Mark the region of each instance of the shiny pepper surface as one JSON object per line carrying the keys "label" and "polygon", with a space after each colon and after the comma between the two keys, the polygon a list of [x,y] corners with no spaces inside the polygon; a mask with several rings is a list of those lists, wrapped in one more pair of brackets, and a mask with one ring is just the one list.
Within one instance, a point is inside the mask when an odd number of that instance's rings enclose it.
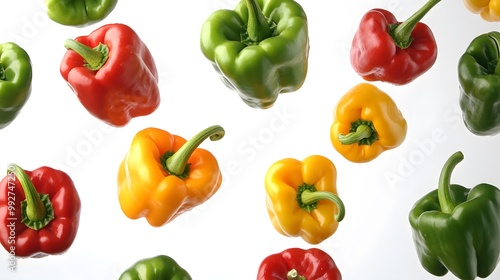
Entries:
{"label": "shiny pepper surface", "polygon": [[126,270],[122,273],[118,280],[192,280],[192,279],[188,272],[183,268],[172,258],[168,256],[164,255],[160,255],[153,257],[139,260]]}
{"label": "shiny pepper surface", "polygon": [[119,167],[117,180],[118,184],[118,196],[121,209],[128,218],[135,219],[145,217],[150,225],[158,227],[171,221],[179,215],[206,201],[218,191],[222,181],[222,175],[217,161],[213,154],[206,150],[198,147],[207,137],[214,141],[221,139],[225,135],[222,127],[216,125],[203,130],[188,141],[181,137],[157,128],[147,128],[140,131],[133,138],[130,148]]}
{"label": "shiny pepper surface", "polygon": [[404,22],[399,22],[391,12],[383,9],[372,9],[364,15],[354,36],[350,52],[350,59],[354,70],[364,79],[368,81],[380,81],[400,85],[408,84],[429,70],[437,60],[437,45],[433,33],[429,27],[420,21],[429,10],[441,0],[429,0],[425,5]]}
{"label": "shiny pepper surface", "polygon": [[415,203],[410,212],[409,219],[412,228],[415,247],[420,261],[424,269],[436,276],[442,276],[450,272],[460,279],[465,280],[472,280],[478,277],[487,278],[496,268],[500,260],[500,190],[495,186],[484,183],[479,184],[473,188],[469,189],[457,184],[450,184],[451,173],[457,164],[463,160],[463,155],[460,151],[451,155],[445,163],[440,174],[438,188],[423,197]]}
{"label": "shiny pepper surface", "polygon": [[372,84],[362,83],[357,85],[347,92],[337,103],[334,113],[334,121],[331,127],[330,132],[331,142],[333,146],[342,156],[350,161],[358,163],[368,162],[376,158],[383,152],[397,147],[402,144],[406,137],[407,129],[407,123],[401,112],[392,98],[387,94]]}
{"label": "shiny pepper surface", "polygon": [[82,27],[96,23],[107,17],[116,7],[118,0],[94,0],[90,1],[86,0],[44,0],[46,7],[48,17],[55,22],[64,25]]}
{"label": "shiny pepper surface", "polygon": [[33,73],[31,60],[28,54],[25,50],[15,43],[8,43],[0,44],[0,130],[11,124],[18,115],[28,100],[31,94]]}
{"label": "shiny pepper surface", "polygon": [[311,280],[315,279],[328,280],[341,280],[342,278],[340,271],[332,257],[324,251],[318,248],[303,249],[299,248],[290,248],[279,253],[268,256],[260,264],[258,272],[257,280]]}
{"label": "shiny pepper surface", "polygon": [[201,37],[201,50],[205,57],[210,61],[223,82],[227,87],[237,92],[244,103],[251,107],[265,109],[270,108],[276,101],[279,94],[297,91],[305,81],[308,68],[309,44],[307,17],[302,7],[296,2],[292,0],[242,0],[234,10],[219,10],[215,12],[207,19],[202,28]]}
{"label": "shiny pepper surface", "polygon": [[468,9],[472,12],[481,16],[485,20],[491,22],[496,22],[500,21],[500,0],[464,0],[463,2]]}
{"label": "shiny pepper surface", "polygon": [[288,237],[300,237],[305,241],[311,244],[318,244],[333,235],[336,231],[345,214],[344,204],[337,194],[336,182],[337,174],[335,166],[328,158],[318,155],[312,155],[301,161],[291,158],[281,159],[270,166],[265,177],[266,203],[269,217],[275,230]]}

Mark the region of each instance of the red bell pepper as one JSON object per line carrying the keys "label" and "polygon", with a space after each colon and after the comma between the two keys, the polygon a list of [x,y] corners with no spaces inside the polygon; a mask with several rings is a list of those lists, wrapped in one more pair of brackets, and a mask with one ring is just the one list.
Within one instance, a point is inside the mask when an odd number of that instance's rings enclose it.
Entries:
{"label": "red bell pepper", "polygon": [[257,280],[313,280],[317,279],[328,280],[341,280],[342,278],[341,274],[336,264],[330,255],[318,248],[305,249],[295,248],[290,248],[279,253],[271,255],[265,258],[260,265],[258,272]]}
{"label": "red bell pepper", "polygon": [[41,167],[32,171],[23,170],[18,166],[13,164],[9,166],[7,174],[0,183],[0,242],[10,255],[17,257],[32,257],[36,258],[61,254],[67,251],[72,244],[78,231],[81,203],[78,193],[71,178],[64,172],[47,167]]}
{"label": "red bell pepper", "polygon": [[60,66],[60,73],[75,93],[84,107],[94,116],[110,125],[119,127],[127,124],[132,118],[151,114],[159,107],[160,99],[158,82],[159,78],[155,62],[149,49],[133,29],[123,24],[107,24],[95,30],[88,35],[66,40],[64,44],[67,49]]}
{"label": "red bell pepper", "polygon": [[430,0],[404,22],[399,22],[391,12],[381,9],[372,9],[364,15],[355,34],[350,51],[350,58],[353,69],[366,81],[379,81],[391,83],[397,85],[403,85],[409,83],[430,69],[437,59],[437,45],[433,34],[430,28],[420,21],[429,10],[441,0]]}

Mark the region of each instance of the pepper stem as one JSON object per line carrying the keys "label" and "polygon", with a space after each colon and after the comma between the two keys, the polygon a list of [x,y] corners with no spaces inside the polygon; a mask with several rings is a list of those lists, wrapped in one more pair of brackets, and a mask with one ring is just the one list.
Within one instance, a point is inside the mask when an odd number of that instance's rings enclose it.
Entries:
{"label": "pepper stem", "polygon": [[305,280],[307,279],[303,276],[299,275],[296,269],[294,269],[290,270],[287,274],[287,280]]}
{"label": "pepper stem", "polygon": [[215,125],[205,129],[197,134],[183,145],[182,147],[171,156],[166,159],[165,166],[168,172],[174,175],[184,177],[187,163],[189,159],[192,154],[201,143],[208,138],[212,141],[216,141],[222,139],[225,133],[224,129],[220,125]]}
{"label": "pepper stem", "polygon": [[272,36],[273,34],[273,29],[257,3],[256,0],[245,0],[248,10],[247,34],[251,42],[259,44],[259,42]]}
{"label": "pepper stem", "polygon": [[462,161],[464,157],[462,152],[458,151],[450,156],[449,158],[445,163],[440,174],[438,188],[438,197],[441,209],[443,213],[451,213],[456,205],[451,195],[450,186],[450,181],[452,172],[456,165]]}
{"label": "pepper stem", "polygon": [[362,140],[368,138],[370,138],[373,132],[371,128],[367,125],[360,125],[356,128],[356,132],[351,132],[347,134],[339,134],[338,136],[338,140],[344,145],[348,145],[360,142]]}
{"label": "pepper stem", "polygon": [[405,21],[399,24],[395,24],[392,30],[392,36],[397,46],[403,49],[409,47],[412,41],[411,34],[413,30],[417,24],[433,7],[442,0],[430,0],[425,4]]}
{"label": "pepper stem", "polygon": [[344,145],[349,145],[353,144],[358,143],[358,145],[370,145],[378,139],[378,135],[372,122],[363,120],[359,120],[352,123],[348,134],[339,134],[338,137],[339,142]]}
{"label": "pepper stem", "polygon": [[303,185],[299,186],[297,194],[297,199],[299,203],[299,207],[305,211],[310,212],[318,207],[316,206],[320,200],[325,199],[329,200],[336,204],[338,211],[334,218],[339,222],[342,221],[345,215],[345,207],[343,201],[335,194],[331,192],[323,191],[317,191],[313,185],[309,185],[305,183]]}
{"label": "pepper stem", "polygon": [[10,164],[8,168],[8,173],[13,172],[19,181],[24,192],[26,199],[21,203],[22,221],[25,225],[33,229],[38,230],[47,225],[50,221],[54,219],[54,211],[48,195],[46,194],[39,194],[31,180],[21,167],[15,164]]}
{"label": "pepper stem", "polygon": [[96,71],[100,69],[104,65],[107,60],[109,56],[109,48],[105,45],[101,43],[94,48],[92,48],[72,39],[67,39],[64,43],[65,49],[70,49],[74,51],[80,55],[85,61],[84,65],[91,70]]}

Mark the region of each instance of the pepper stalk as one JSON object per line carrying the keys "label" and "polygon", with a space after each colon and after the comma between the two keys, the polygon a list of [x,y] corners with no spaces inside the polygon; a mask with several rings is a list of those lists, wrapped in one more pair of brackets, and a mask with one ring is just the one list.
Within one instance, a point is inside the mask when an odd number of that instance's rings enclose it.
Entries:
{"label": "pepper stalk", "polygon": [[242,35],[242,41],[250,45],[257,44],[263,40],[272,37],[274,33],[275,26],[270,19],[269,21],[263,13],[256,0],[245,0],[248,10],[248,21],[246,31],[246,33]]}
{"label": "pepper stalk", "polygon": [[296,269],[294,269],[290,270],[287,274],[287,280],[308,280],[303,276],[298,274],[298,273]]}
{"label": "pepper stalk", "polygon": [[189,164],[187,163],[189,159],[192,154],[201,143],[208,138],[212,141],[216,141],[222,139],[225,133],[224,129],[218,125],[214,125],[203,130],[197,134],[183,145],[179,150],[174,153],[170,152],[165,153],[161,158],[162,163],[165,170],[171,174],[175,175],[183,179],[188,177],[189,173]]}
{"label": "pepper stalk", "polygon": [[438,197],[440,206],[442,212],[448,214],[452,212],[457,205],[454,201],[451,194],[450,185],[450,181],[453,170],[457,164],[461,162],[464,158],[462,152],[458,151],[450,156],[450,157],[445,163],[441,171],[439,179],[438,192]]}
{"label": "pepper stalk", "polygon": [[109,56],[109,49],[107,45],[101,43],[94,48],[92,48],[72,39],[67,39],[64,43],[65,49],[70,49],[74,51],[80,55],[85,61],[84,65],[91,70],[96,71],[100,69],[106,62]]}
{"label": "pepper stalk", "polygon": [[300,208],[308,212],[310,212],[318,207],[316,206],[320,200],[325,199],[329,200],[336,204],[338,211],[335,216],[336,221],[341,222],[345,215],[345,207],[343,201],[335,194],[331,192],[323,191],[317,191],[315,187],[311,185],[305,183],[298,187],[297,195],[297,199]]}
{"label": "pepper stalk", "polygon": [[21,202],[21,209],[22,221],[26,226],[35,230],[38,230],[44,227],[48,224],[55,218],[52,204],[48,195],[46,194],[39,194],[36,189],[33,183],[22,168],[15,164],[10,164],[8,168],[8,173],[13,172],[19,181],[24,192],[26,199]]}
{"label": "pepper stalk", "polygon": [[430,0],[425,4],[411,16],[403,22],[399,24],[395,24],[390,27],[390,32],[397,46],[403,49],[407,48],[412,43],[412,39],[411,34],[413,30],[417,24],[433,7],[442,0]]}

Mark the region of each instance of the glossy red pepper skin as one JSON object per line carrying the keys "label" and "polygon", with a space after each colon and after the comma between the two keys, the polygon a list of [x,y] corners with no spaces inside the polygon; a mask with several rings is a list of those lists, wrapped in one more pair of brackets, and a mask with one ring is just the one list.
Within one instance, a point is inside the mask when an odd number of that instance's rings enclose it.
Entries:
{"label": "glossy red pepper skin", "polygon": [[[298,248],[290,248],[279,253],[267,256],[261,263],[258,272],[257,280],[285,280],[292,279],[323,280],[341,280],[342,278],[341,274],[335,262],[329,254],[322,250],[317,248],[304,249]],[[293,278],[287,277],[287,274],[294,268],[299,276]]]}
{"label": "glossy red pepper skin", "polygon": [[[54,210],[54,218],[46,225],[39,230],[35,230],[26,226],[21,220],[21,201],[27,199],[24,192],[17,177],[10,173],[0,181],[0,242],[9,253],[22,258],[30,257],[37,258],[44,257],[50,255],[61,255],[69,249],[76,237],[80,219],[81,201],[72,179],[64,172],[45,166],[31,171],[23,170],[31,180],[36,189],[39,194],[47,194]],[[8,202],[14,202],[14,205]]]}
{"label": "glossy red pepper skin", "polygon": [[421,22],[417,23],[411,33],[411,42],[406,48],[402,48],[397,45],[390,31],[392,26],[400,23],[392,13],[386,10],[380,9],[372,9],[363,16],[353,39],[350,51],[350,58],[352,66],[357,73],[364,79],[368,81],[379,81],[391,83],[397,85],[403,85],[409,83],[430,69],[437,59],[437,45],[432,31],[427,25]]}
{"label": "glossy red pepper skin", "polygon": [[73,40],[95,49],[101,43],[109,48],[109,53],[106,62],[97,70],[92,70],[87,67],[82,56],[72,49],[67,50],[60,65],[60,73],[73,90],[84,107],[93,115],[110,125],[120,127],[129,123],[132,118],[152,114],[160,105],[160,95],[158,83],[159,79],[157,68],[151,52],[135,31],[127,25],[121,24],[107,24],[93,31],[87,36],[80,36]]}

